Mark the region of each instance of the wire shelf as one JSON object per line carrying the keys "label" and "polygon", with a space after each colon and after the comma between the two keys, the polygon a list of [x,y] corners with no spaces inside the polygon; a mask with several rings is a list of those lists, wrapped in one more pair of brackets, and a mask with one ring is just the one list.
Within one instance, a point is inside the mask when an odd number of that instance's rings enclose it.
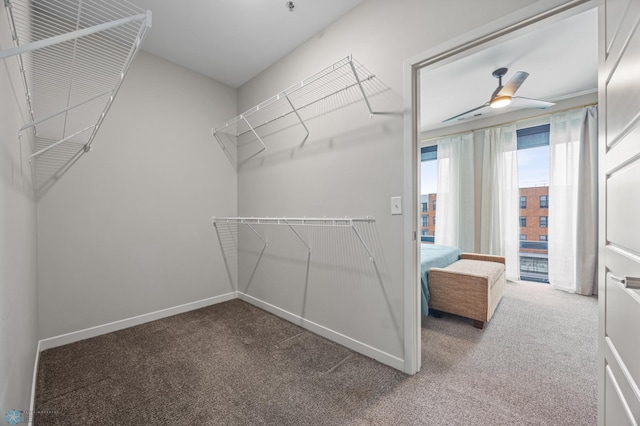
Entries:
{"label": "wire shelf", "polygon": [[309,218],[265,217],[214,217],[212,223],[243,224],[286,225],[289,226],[293,225],[306,226],[338,226],[351,227],[354,222],[362,222],[371,223],[375,222],[375,218],[371,217],[357,218]]}
{"label": "wire shelf", "polygon": [[371,107],[366,89],[375,77],[361,64],[355,60],[352,56],[348,56],[321,71],[278,93],[214,129],[212,133],[231,161],[237,163],[238,147],[242,145],[245,136],[256,143],[258,147],[254,156],[267,149],[264,139],[267,127],[276,121],[288,118],[290,124],[298,124],[306,131],[305,141],[309,136],[309,130],[305,122],[312,114],[318,114],[317,105],[330,98],[340,96],[345,92],[352,92],[363,99],[370,116],[375,114]]}
{"label": "wire shelf", "polygon": [[[15,47],[0,51],[0,59],[16,55],[22,76],[30,121],[22,126],[21,131],[29,136],[32,149],[31,160],[53,150],[60,152],[76,151],[64,148],[65,144],[74,146],[80,144],[88,151],[151,24],[151,13],[123,0],[105,1],[98,0],[4,0]],[[51,141],[46,146],[42,141]]]}
{"label": "wire shelf", "polygon": [[369,255],[369,261],[375,264],[375,259],[372,252],[356,227],[354,223],[376,223],[375,217],[368,216],[363,218],[308,218],[304,217],[300,218],[272,217],[213,217],[212,223],[218,233],[219,239],[218,225],[222,224],[231,225],[246,225],[264,244],[263,253],[268,245],[267,240],[254,226],[263,225],[276,225],[287,226],[306,247],[310,256],[311,250],[311,245],[295,229],[299,226],[324,227],[347,228],[352,230],[360,243]]}
{"label": "wire shelf", "polygon": [[[213,217],[212,222],[216,232],[230,281],[233,285],[238,278],[234,279],[234,271],[237,267],[238,235],[238,228],[245,227],[263,244],[247,285],[248,289],[269,245],[268,239],[262,228],[266,226],[282,226],[287,228],[306,249],[305,289],[308,283],[311,264],[313,240],[300,229],[308,227],[324,230],[322,232],[329,232],[328,228],[340,229],[351,233],[367,254],[379,281],[382,286],[382,277],[372,250],[356,224],[374,224],[376,221],[374,217],[368,216],[359,218],[347,217],[341,218],[273,217]],[[225,250],[225,245],[229,246],[232,242],[232,250]]]}

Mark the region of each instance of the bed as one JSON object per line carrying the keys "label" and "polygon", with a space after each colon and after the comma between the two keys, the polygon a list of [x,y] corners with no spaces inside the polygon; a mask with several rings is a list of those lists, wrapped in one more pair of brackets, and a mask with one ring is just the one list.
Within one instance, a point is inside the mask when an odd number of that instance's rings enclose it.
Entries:
{"label": "bed", "polygon": [[461,251],[460,248],[441,245],[429,244],[421,244],[421,310],[422,316],[427,316],[429,312],[428,304],[429,300],[428,270],[432,267],[444,268],[456,261],[460,258]]}

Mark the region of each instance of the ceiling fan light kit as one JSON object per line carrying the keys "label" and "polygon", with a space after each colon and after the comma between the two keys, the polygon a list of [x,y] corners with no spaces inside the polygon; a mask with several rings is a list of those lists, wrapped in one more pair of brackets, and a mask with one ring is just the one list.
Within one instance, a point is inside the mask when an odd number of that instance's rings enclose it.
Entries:
{"label": "ceiling fan light kit", "polygon": [[489,104],[492,108],[496,109],[505,107],[511,103],[511,97],[509,96],[497,96],[492,99]]}
{"label": "ceiling fan light kit", "polygon": [[513,100],[517,100],[517,108],[547,108],[554,105],[554,103],[514,96],[516,92],[529,75],[526,71],[517,71],[505,85],[502,84],[502,78],[507,74],[508,68],[499,68],[492,72],[492,76],[498,79],[498,85],[487,102],[479,106],[465,112],[449,118],[443,121],[444,123],[456,120],[460,120],[482,116],[481,110],[485,110],[488,107],[495,109],[503,108],[511,104]]}

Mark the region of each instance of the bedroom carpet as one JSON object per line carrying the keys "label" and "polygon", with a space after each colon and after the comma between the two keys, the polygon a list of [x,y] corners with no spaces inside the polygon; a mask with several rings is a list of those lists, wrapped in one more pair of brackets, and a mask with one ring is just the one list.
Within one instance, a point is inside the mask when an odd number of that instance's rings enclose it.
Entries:
{"label": "bedroom carpet", "polygon": [[491,322],[482,330],[475,329],[469,320],[449,315],[423,319],[422,371],[409,377],[239,300],[234,300],[42,352],[38,369],[36,399],[36,425],[406,425],[596,425],[597,299],[552,290],[547,284],[509,283]]}

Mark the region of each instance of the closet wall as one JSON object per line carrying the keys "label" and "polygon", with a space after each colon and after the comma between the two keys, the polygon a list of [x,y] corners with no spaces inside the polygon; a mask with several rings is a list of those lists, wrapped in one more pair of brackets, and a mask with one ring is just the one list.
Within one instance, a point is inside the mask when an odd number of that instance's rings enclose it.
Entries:
{"label": "closet wall", "polygon": [[38,262],[39,338],[46,338],[225,294],[232,292],[211,223],[211,215],[236,215],[236,172],[221,153],[210,133],[213,124],[236,114],[236,90],[142,51],[134,62],[107,117],[98,133],[91,152],[85,155],[38,200]]}
{"label": "closet wall", "polygon": [[[2,417],[8,409],[29,409],[31,382],[37,343],[36,317],[36,205],[32,189],[26,140],[22,150],[18,137],[18,130],[24,122],[25,100],[23,87],[15,57],[0,62],[0,408]],[[5,8],[0,7],[0,49],[12,46],[12,40],[8,29]]]}
{"label": "closet wall", "polygon": [[[267,151],[241,167],[238,173],[238,211],[241,216],[281,215],[296,216],[374,216],[377,221],[367,238],[376,242],[377,256],[382,264],[383,285],[371,273],[371,264],[359,257],[358,244],[331,237],[315,246],[322,247],[338,242],[337,249],[355,258],[347,269],[339,260],[314,266],[318,272],[305,286],[303,250],[294,251],[291,244],[281,248],[269,246],[269,257],[263,260],[247,288],[259,251],[255,238],[248,234],[240,240],[239,290],[288,313],[301,316],[323,327],[336,338],[344,335],[373,349],[383,361],[391,363],[404,358],[403,347],[404,293],[402,216],[390,215],[390,197],[403,194],[403,125],[402,108],[403,60],[525,6],[529,4],[529,0],[476,2],[472,0],[451,2],[407,0],[400,1],[368,0],[239,89],[238,96],[238,112],[244,111],[280,90],[349,54],[369,69],[389,90],[372,101],[375,110],[392,113],[369,118],[363,102],[354,98],[352,104],[312,121],[311,138],[301,147],[301,135],[291,132],[272,144]],[[405,212],[410,200],[403,200]]]}

